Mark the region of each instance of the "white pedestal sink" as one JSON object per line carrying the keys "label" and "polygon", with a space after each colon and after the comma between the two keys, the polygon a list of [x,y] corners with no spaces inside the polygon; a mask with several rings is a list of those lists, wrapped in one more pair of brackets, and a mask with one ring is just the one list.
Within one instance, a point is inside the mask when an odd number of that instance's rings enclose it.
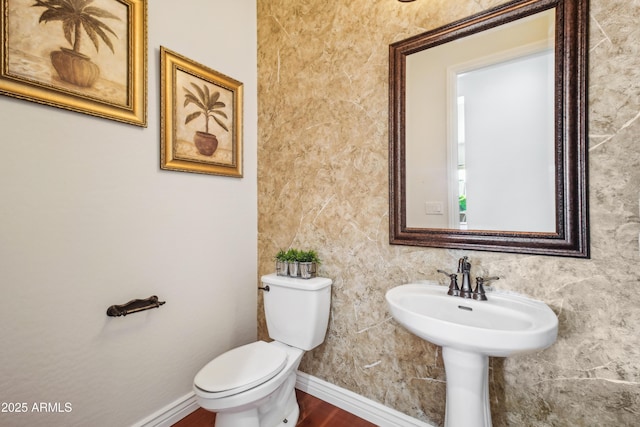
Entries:
{"label": "white pedestal sink", "polygon": [[443,355],[447,380],[445,427],[491,427],[488,385],[488,356],[503,357],[544,349],[555,342],[558,328],[558,319],[551,309],[542,302],[519,295],[495,291],[487,294],[488,301],[480,301],[447,295],[448,288],[434,283],[420,283],[397,286],[387,292],[386,299],[391,313],[395,320],[417,336],[443,347]]}

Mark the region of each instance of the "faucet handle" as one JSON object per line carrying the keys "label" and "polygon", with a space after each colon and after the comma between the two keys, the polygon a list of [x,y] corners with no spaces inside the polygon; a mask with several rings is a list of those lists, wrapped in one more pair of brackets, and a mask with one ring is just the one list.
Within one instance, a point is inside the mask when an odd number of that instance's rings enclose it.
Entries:
{"label": "faucet handle", "polygon": [[476,281],[480,280],[484,283],[482,284],[488,284],[489,282],[496,281],[500,279],[500,277],[496,276],[492,276],[490,277],[478,277],[477,276]]}
{"label": "faucet handle", "polygon": [[472,293],[471,297],[476,300],[486,301],[487,299],[484,287],[484,283],[487,283],[495,280],[499,280],[500,277],[494,276],[485,278],[483,277],[476,277],[476,288]]}
{"label": "faucet handle", "polygon": [[447,275],[450,279],[449,289],[447,293],[449,295],[455,296],[459,296],[460,294],[460,290],[457,281],[457,274],[455,273],[449,273],[443,270],[438,269],[437,271],[440,273]]}

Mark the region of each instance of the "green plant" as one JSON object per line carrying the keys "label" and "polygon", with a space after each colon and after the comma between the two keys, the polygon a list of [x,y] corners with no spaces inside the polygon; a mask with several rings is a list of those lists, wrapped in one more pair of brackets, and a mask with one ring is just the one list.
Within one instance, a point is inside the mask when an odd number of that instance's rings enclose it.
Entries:
{"label": "green plant", "polygon": [[466,210],[466,196],[464,195],[460,195],[459,198],[459,208],[460,212],[465,212]]}
{"label": "green plant", "polygon": [[321,262],[316,251],[312,250],[308,250],[310,251],[299,251],[297,255],[297,261],[302,262],[315,262],[316,264],[320,264]]}
{"label": "green plant", "polygon": [[185,118],[185,125],[202,115],[205,115],[205,133],[209,133],[209,119],[213,118],[216,123],[223,129],[228,132],[229,131],[227,127],[217,116],[218,115],[225,118],[229,118],[221,109],[226,107],[224,102],[219,101],[220,96],[220,92],[216,91],[212,94],[211,94],[207,85],[205,84],[201,87],[192,82],[191,85],[195,91],[195,94],[184,86],[184,90],[188,93],[185,96],[184,107],[192,103],[196,105],[200,111],[193,112]]}
{"label": "green plant", "polygon": [[280,249],[275,256],[274,259],[278,261],[299,262],[314,262],[320,264],[321,262],[318,255],[316,251],[312,250],[306,251],[300,250],[293,248],[289,248],[288,250]]}
{"label": "green plant", "polygon": [[283,250],[285,249],[280,249],[274,257],[276,261],[286,262],[287,260],[287,251]]}
{"label": "green plant", "polygon": [[290,262],[294,262],[298,261],[298,256],[299,252],[297,249],[291,248],[285,253],[286,261]]}
{"label": "green plant", "polygon": [[292,248],[288,249],[289,250],[280,249],[274,257],[276,261],[291,262],[298,261],[299,253],[301,252],[296,249]]}
{"label": "green plant", "polygon": [[96,51],[99,51],[99,37],[114,53],[114,48],[109,37],[109,33],[117,38],[117,34],[107,25],[100,20],[100,18],[106,18],[120,20],[120,18],[105,10],[94,6],[90,6],[94,0],[37,0],[33,7],[44,7],[46,9],[39,18],[39,22],[61,21],[65,38],[72,46],[74,52],[79,53],[81,44],[82,34],[81,27],[85,31],[89,38],[94,44]]}

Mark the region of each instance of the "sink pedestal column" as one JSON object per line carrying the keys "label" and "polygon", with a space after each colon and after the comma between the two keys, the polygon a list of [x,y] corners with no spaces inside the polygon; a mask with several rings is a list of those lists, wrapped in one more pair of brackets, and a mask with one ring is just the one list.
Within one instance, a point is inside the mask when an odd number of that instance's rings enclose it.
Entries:
{"label": "sink pedestal column", "polygon": [[488,378],[488,356],[477,353],[469,352],[449,347],[443,347],[443,356],[446,374],[446,402],[445,427],[492,427],[489,401]]}

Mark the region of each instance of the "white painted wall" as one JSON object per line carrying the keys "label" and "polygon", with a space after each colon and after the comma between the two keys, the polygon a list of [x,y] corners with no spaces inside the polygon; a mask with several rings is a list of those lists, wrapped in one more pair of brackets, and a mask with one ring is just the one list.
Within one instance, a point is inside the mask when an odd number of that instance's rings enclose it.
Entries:
{"label": "white painted wall", "polygon": [[[149,125],[147,129],[0,96],[0,144],[3,162],[0,171],[0,402],[35,402],[70,403],[72,410],[67,413],[0,413],[0,426],[129,426],[191,391],[192,377],[206,362],[226,349],[256,339],[257,231],[257,78],[256,5],[254,1],[193,0],[180,3],[170,0],[148,1],[149,57]],[[160,171],[159,55],[160,44],[244,83],[244,179]],[[106,307],[155,294],[167,303],[160,308],[119,318],[106,317]]]}
{"label": "white painted wall", "polygon": [[[456,103],[449,104],[447,99],[455,100],[453,82],[448,80],[448,76],[476,66],[479,62],[507,55],[514,58],[514,51],[521,52],[532,45],[539,50],[541,44],[553,48],[555,15],[552,10],[516,22],[512,25],[505,25],[452,42],[439,45],[408,56],[406,65],[407,79],[406,104],[406,165],[407,184],[406,197],[407,226],[418,228],[450,228],[454,226],[449,223],[449,188],[457,192],[457,174],[449,175],[450,162],[447,144],[455,125],[447,115],[455,111]],[[440,202],[444,208],[441,215],[427,215],[425,207],[426,202]],[[450,83],[450,92],[446,91]]]}
{"label": "white painted wall", "polygon": [[459,77],[458,94],[465,97],[465,133],[467,137],[465,146],[467,211],[466,216],[468,229],[549,232],[555,232],[555,175],[554,144],[547,143],[554,140],[554,63],[552,51],[546,51],[468,72]]}

